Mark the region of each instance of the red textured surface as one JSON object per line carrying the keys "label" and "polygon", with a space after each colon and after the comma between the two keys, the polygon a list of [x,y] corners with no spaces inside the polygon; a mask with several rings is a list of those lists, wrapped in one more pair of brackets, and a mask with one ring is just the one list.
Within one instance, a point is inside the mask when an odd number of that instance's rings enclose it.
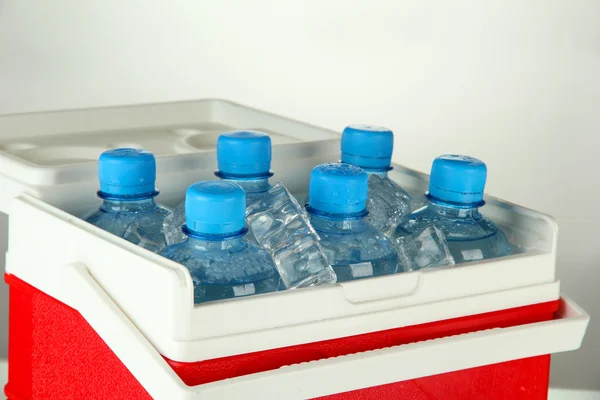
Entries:
{"label": "red textured surface", "polygon": [[317,400],[352,400],[385,399],[436,400],[540,400],[546,400],[548,395],[550,363],[550,355],[540,356],[436,375],[364,389],[321,397]]}
{"label": "red textured surface", "polygon": [[[4,278],[10,286],[9,379],[5,392],[9,400],[44,399],[150,399],[149,395],[78,312],[8,273]],[[183,363],[167,360],[186,384],[194,385],[278,368],[285,365],[348,354],[482,329],[511,326],[551,319],[558,306],[558,300],[523,307],[337,339],[192,363]],[[332,399],[451,399],[545,399],[540,393],[547,391],[549,371],[549,355],[423,378],[326,397]]]}
{"label": "red textured surface", "polygon": [[11,275],[6,274],[5,279],[10,286],[9,349],[9,379],[4,391],[9,400],[18,400],[41,399],[45,400],[90,399],[152,399],[146,391],[78,312]]}
{"label": "red textured surface", "polygon": [[347,337],[257,352],[190,363],[186,363],[165,359],[187,385],[191,386],[254,373],[276,369],[288,365],[393,346],[486,329],[512,326],[551,320],[559,304],[559,300],[543,303],[463,317]]}

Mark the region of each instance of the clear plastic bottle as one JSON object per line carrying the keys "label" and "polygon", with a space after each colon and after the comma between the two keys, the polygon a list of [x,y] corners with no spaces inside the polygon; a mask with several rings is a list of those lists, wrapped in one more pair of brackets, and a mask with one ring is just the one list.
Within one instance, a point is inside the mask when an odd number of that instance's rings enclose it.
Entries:
{"label": "clear plastic bottle", "polygon": [[350,164],[334,163],[320,165],[314,168],[311,174],[309,189],[309,203],[307,207],[311,223],[321,239],[321,245],[340,282],[396,273],[399,268],[398,256],[391,240],[367,222],[365,218],[368,214],[366,207],[368,192],[368,176],[363,170]]}
{"label": "clear plastic bottle", "polygon": [[129,148],[123,148],[106,151],[100,155],[98,167],[100,189],[97,194],[103,201],[100,207],[82,218],[88,222],[149,250],[157,253],[163,250],[167,244],[163,229],[163,223],[165,218],[171,214],[170,210],[156,203],[154,199],[159,193],[155,188],[156,166],[154,155],[147,151]]}
{"label": "clear plastic bottle", "polygon": [[270,170],[272,154],[272,146],[270,137],[266,133],[255,131],[234,131],[221,134],[217,142],[217,158],[219,170],[215,174],[222,180],[235,182],[243,188],[246,194],[247,215],[264,210],[267,206],[265,201],[266,193],[272,188],[268,179],[274,175]]}
{"label": "clear plastic bottle", "polygon": [[277,291],[280,283],[280,277],[269,253],[246,239],[245,215],[246,201],[244,190],[236,183],[220,181],[207,181],[194,184],[187,189],[185,202],[186,222],[182,229],[186,236],[186,240],[169,246],[162,255],[187,267],[194,283],[194,302],[197,303]]}
{"label": "clear plastic bottle", "polygon": [[436,228],[443,233],[449,250],[456,263],[506,256],[511,253],[511,247],[503,231],[492,221],[481,214],[478,209],[485,204],[483,196],[487,173],[486,165],[481,161],[472,157],[457,155],[443,155],[434,160],[431,171],[429,190],[426,196],[428,202],[424,207],[407,216],[397,227],[393,235],[396,240],[401,240],[405,237],[417,234],[432,226]]}
{"label": "clear plastic bottle", "polygon": [[341,142],[341,161],[361,168],[369,174],[369,195],[367,206],[369,213],[367,221],[387,235],[391,234],[403,216],[409,214],[413,205],[413,200],[408,193],[388,177],[388,173],[392,168],[391,164],[394,142],[393,132],[387,128],[368,125],[350,125],[343,130]]}
{"label": "clear plastic bottle", "polygon": [[[246,193],[246,199],[247,215],[264,210],[267,206],[265,199],[270,188],[269,178],[274,174],[270,172],[271,158],[271,139],[267,134],[256,131],[234,131],[221,134],[217,141],[217,153],[218,171],[214,174],[222,180],[234,182],[242,187]],[[180,227],[185,223],[185,204],[183,202],[173,209],[173,215],[165,220],[165,230],[167,234],[168,243],[172,244],[185,239]]]}

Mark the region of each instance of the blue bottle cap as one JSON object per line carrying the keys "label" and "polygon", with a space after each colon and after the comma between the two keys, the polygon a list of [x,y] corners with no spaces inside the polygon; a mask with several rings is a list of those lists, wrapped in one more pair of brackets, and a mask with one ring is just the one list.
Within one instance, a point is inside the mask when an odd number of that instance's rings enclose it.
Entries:
{"label": "blue bottle cap", "polygon": [[434,200],[465,205],[479,206],[484,204],[483,197],[486,180],[487,170],[486,166],[482,161],[468,156],[456,155],[443,155],[436,158],[433,162],[431,172],[428,196]]}
{"label": "blue bottle cap", "polygon": [[270,176],[271,156],[271,140],[269,136],[263,132],[253,131],[234,131],[221,134],[218,139],[217,144],[217,158],[219,171],[216,174],[221,177],[237,177],[246,178]]}
{"label": "blue bottle cap", "polygon": [[365,211],[368,192],[368,175],[360,168],[349,164],[337,163],[330,163],[316,166],[311,173],[309,188],[309,207],[313,210],[320,212],[331,214],[350,214],[361,213]]}
{"label": "blue bottle cap", "polygon": [[194,233],[213,235],[220,235],[236,233],[244,229],[246,206],[246,198],[244,190],[238,184],[228,181],[204,181],[193,184],[187,189],[185,201],[186,228]]}
{"label": "blue bottle cap", "polygon": [[343,130],[341,142],[341,162],[352,164],[362,168],[373,169],[389,169],[391,162],[394,138],[391,130],[386,128],[368,125],[350,125]]}
{"label": "blue bottle cap", "polygon": [[155,190],[156,170],[156,164],[154,155],[148,151],[130,148],[120,148],[103,152],[99,157],[98,172],[100,187],[99,196],[103,198],[128,198],[151,197],[159,193]]}

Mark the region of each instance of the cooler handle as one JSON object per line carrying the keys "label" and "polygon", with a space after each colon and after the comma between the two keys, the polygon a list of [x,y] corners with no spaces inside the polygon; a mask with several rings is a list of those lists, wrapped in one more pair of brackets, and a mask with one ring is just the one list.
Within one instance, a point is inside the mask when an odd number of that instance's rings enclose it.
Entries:
{"label": "cooler handle", "polygon": [[69,302],[86,320],[111,349],[133,375],[154,399],[164,399],[189,400],[198,398],[193,389],[185,385],[163,358],[91,275],[86,265],[79,262],[65,265],[62,274],[62,285]]}

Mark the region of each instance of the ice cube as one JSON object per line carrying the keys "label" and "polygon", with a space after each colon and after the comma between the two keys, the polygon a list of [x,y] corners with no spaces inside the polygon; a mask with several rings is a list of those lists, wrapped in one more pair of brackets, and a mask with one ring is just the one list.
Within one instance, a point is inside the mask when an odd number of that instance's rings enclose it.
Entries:
{"label": "ice cube", "polygon": [[369,213],[366,220],[386,235],[390,235],[401,219],[404,216],[410,212],[412,207],[412,200],[410,195],[394,182],[388,178],[383,178],[377,175],[373,174],[369,176],[368,185],[369,195],[367,205]]}
{"label": "ice cube", "polygon": [[124,239],[139,246],[156,253],[160,253],[166,246],[166,243],[163,237],[157,235],[153,235],[149,234],[147,230],[142,226],[137,223],[131,223],[127,228],[123,236]]}
{"label": "ice cube", "polygon": [[289,192],[282,183],[276,183],[265,196],[265,206],[263,211],[248,214],[247,221],[249,226],[259,244],[270,252],[278,268],[283,283],[286,288],[297,288],[336,282],[335,273],[330,265],[321,248],[318,236],[310,224],[307,214],[297,201]]}
{"label": "ice cube", "polygon": [[409,235],[399,237],[394,240],[400,261],[408,271],[436,267],[454,265],[455,261],[450,252],[443,232],[438,229],[432,224],[422,230]]}

